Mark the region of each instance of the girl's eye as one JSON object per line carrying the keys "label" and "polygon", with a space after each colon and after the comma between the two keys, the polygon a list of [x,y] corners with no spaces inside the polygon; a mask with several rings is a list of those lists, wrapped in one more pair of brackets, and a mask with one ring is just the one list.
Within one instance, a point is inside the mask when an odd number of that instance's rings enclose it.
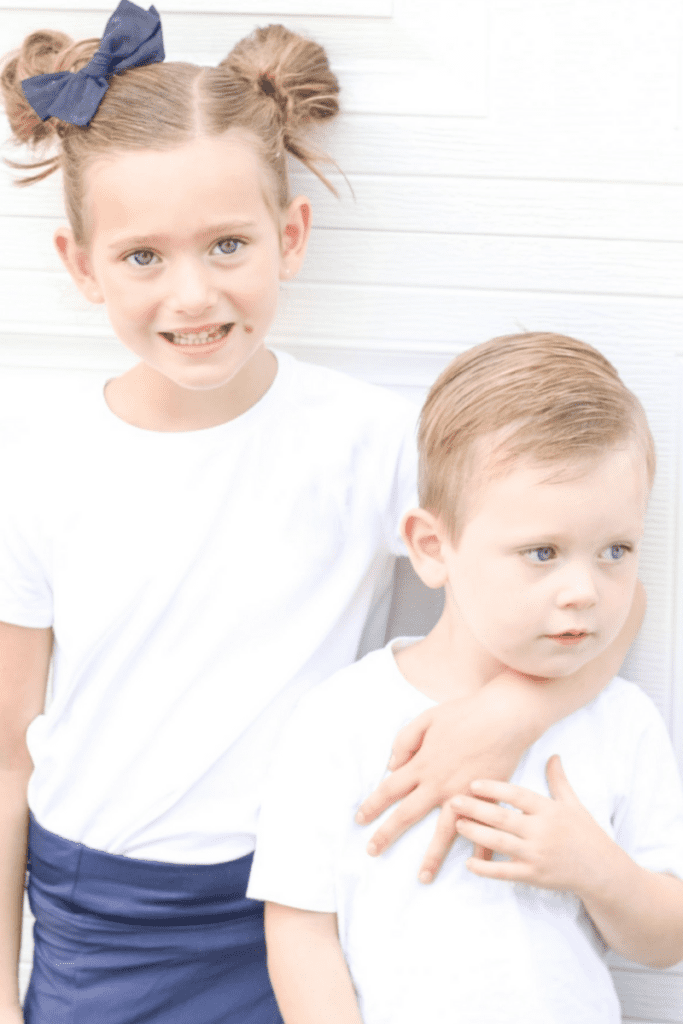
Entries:
{"label": "girl's eye", "polygon": [[602,557],[609,561],[618,561],[622,559],[627,552],[631,550],[629,546],[624,544],[612,544],[603,550],[601,557]]}
{"label": "girl's eye", "polygon": [[539,548],[530,549],[524,552],[528,559],[535,564],[542,564],[551,560],[555,557],[556,553],[555,549],[550,546],[537,547]]}
{"label": "girl's eye", "polygon": [[216,243],[215,249],[219,255],[234,255],[244,243],[241,240],[232,238],[227,238]]}
{"label": "girl's eye", "polygon": [[144,267],[150,266],[156,258],[156,254],[147,250],[140,250],[130,254],[125,258],[127,262],[135,266]]}

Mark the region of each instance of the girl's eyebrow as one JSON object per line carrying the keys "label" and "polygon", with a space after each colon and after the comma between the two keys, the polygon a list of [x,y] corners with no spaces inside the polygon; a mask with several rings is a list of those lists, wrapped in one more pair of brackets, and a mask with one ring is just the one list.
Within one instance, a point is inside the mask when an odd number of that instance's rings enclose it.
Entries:
{"label": "girl's eyebrow", "polygon": [[[195,238],[216,238],[237,232],[253,229],[256,225],[256,221],[234,220],[223,224],[215,225],[197,232]],[[167,241],[171,237],[167,234],[151,234],[146,236],[125,236],[115,241],[108,246],[109,251],[119,250],[124,248],[160,245]]]}

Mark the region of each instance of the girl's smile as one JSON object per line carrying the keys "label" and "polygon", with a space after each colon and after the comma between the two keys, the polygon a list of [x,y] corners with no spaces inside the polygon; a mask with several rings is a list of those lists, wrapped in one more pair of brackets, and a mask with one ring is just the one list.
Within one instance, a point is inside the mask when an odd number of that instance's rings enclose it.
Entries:
{"label": "girl's smile", "polygon": [[[117,336],[142,362],[107,386],[107,399],[114,412],[137,425],[154,429],[194,429],[234,418],[259,400],[272,383],[277,365],[264,343],[276,312],[280,280],[297,272],[304,256],[308,234],[308,201],[296,198],[285,211],[275,212],[268,200],[270,184],[253,141],[244,133],[230,131],[218,136],[198,138],[169,152],[150,150],[131,151],[95,161],[88,169],[85,202],[90,235],[87,246],[78,246],[67,228],[57,232],[56,245],[79,286],[90,302],[103,302]],[[135,401],[144,392],[144,404]]]}

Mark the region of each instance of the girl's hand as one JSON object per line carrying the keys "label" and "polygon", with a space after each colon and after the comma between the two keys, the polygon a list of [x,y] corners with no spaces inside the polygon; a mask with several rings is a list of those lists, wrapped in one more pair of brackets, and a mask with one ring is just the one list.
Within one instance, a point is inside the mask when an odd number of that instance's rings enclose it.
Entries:
{"label": "girl's hand", "polygon": [[[469,870],[482,877],[525,883],[547,889],[569,891],[580,897],[587,895],[609,868],[610,859],[617,847],[579,800],[566,778],[558,755],[553,755],[547,763],[546,772],[551,798],[543,796],[525,788],[492,780],[476,781],[471,786],[477,797],[459,796],[450,801],[461,816],[456,825],[458,833],[474,843],[485,844],[494,851],[510,858],[504,861],[485,861],[475,855],[466,862]],[[512,809],[499,806],[501,802],[511,805]]]}
{"label": "girl's hand", "polygon": [[368,853],[375,855],[380,853],[435,807],[442,806],[434,836],[427,850],[419,872],[420,881],[429,882],[434,878],[457,834],[456,824],[458,813],[449,800],[456,795],[468,792],[471,781],[482,777],[506,780],[512,775],[523,753],[544,729],[530,726],[531,715],[521,713],[508,681],[501,677],[501,681],[494,680],[473,696],[445,702],[423,713],[399,733],[395,741],[389,766],[393,771],[361,805],[356,820],[361,824],[370,823],[397,800],[402,800],[394,812],[373,835],[368,846]]}

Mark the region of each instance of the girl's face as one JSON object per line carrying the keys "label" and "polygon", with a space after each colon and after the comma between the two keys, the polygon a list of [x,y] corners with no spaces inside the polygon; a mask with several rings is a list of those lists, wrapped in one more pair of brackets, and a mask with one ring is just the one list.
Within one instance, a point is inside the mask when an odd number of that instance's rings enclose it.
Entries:
{"label": "girl's face", "polygon": [[58,231],[55,242],[77,285],[90,301],[105,303],[112,326],[123,344],[174,388],[206,391],[239,385],[241,373],[252,384],[263,374],[265,391],[273,378],[272,361],[263,344],[276,311],[279,281],[293,276],[303,262],[308,234],[310,210],[306,199],[298,198],[279,218],[266,203],[267,178],[255,148],[245,136],[229,131],[220,137],[199,138],[170,151],[130,151],[97,161],[87,170],[86,215],[90,233],[87,247],[77,247],[68,229]]}

